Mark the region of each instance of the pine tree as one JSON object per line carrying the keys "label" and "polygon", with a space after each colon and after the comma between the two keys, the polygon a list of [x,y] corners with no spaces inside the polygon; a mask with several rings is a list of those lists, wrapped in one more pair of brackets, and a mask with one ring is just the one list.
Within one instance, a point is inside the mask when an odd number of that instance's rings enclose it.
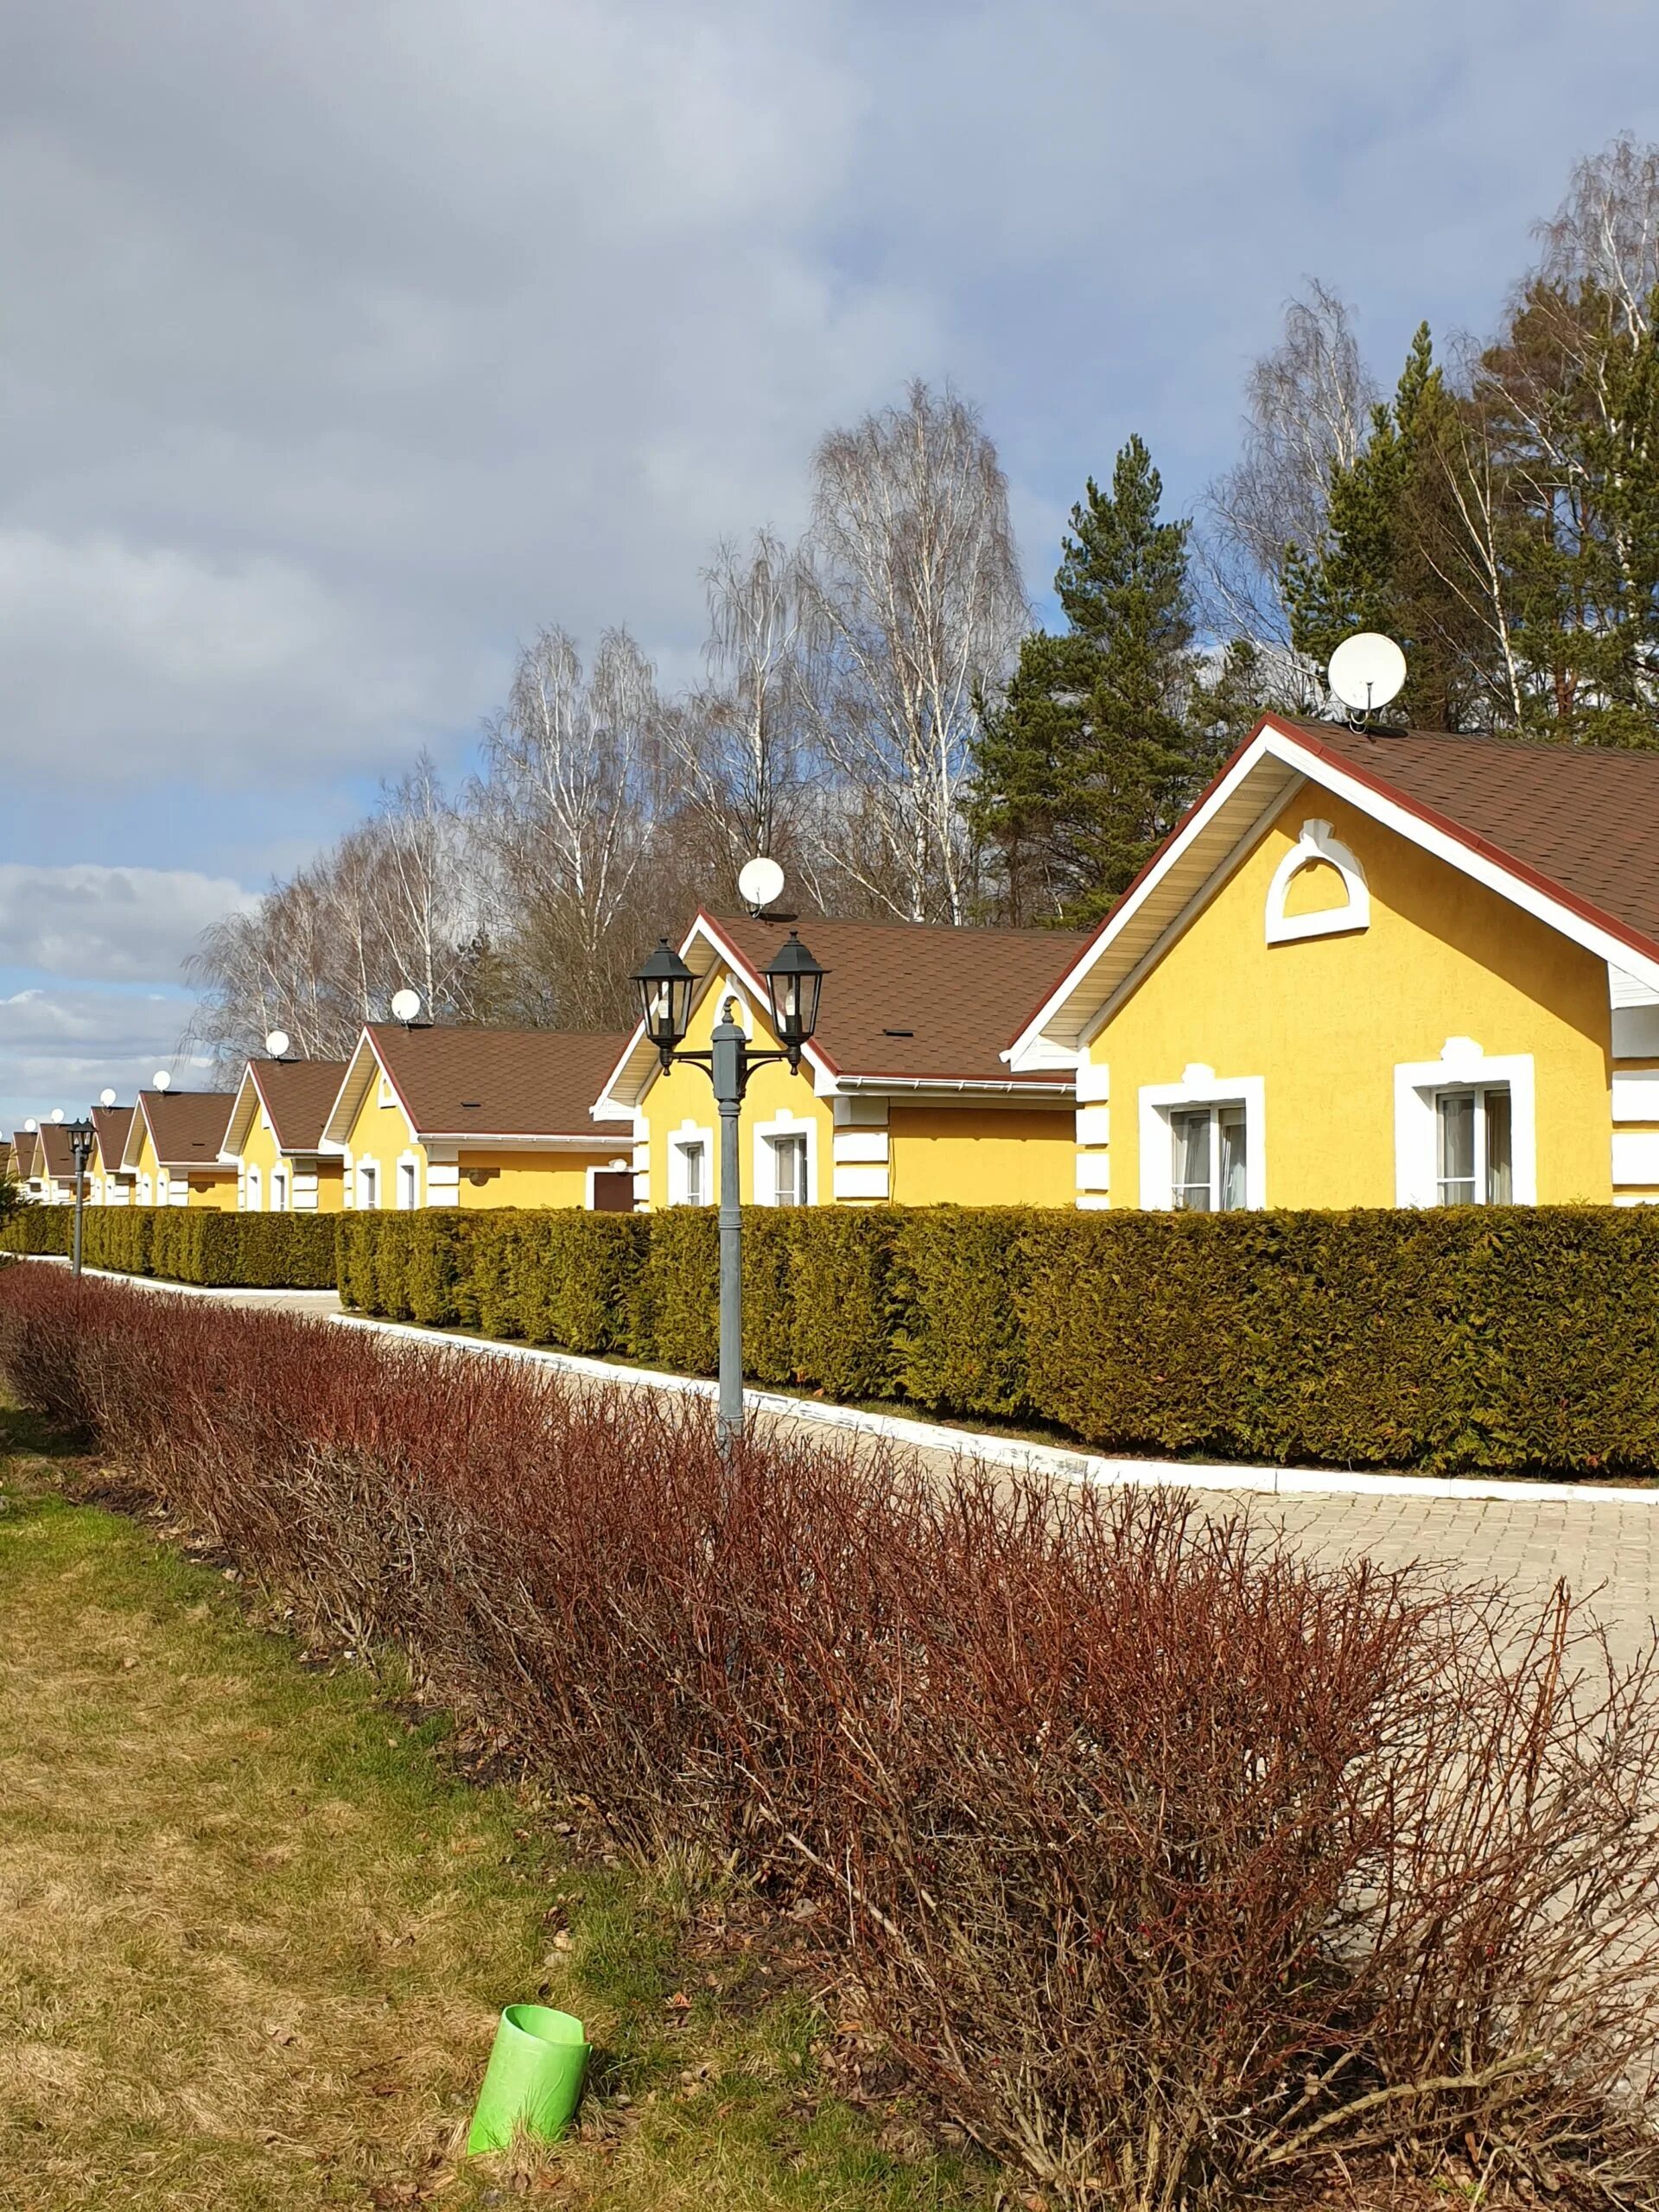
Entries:
{"label": "pine tree", "polygon": [[1329,487],[1327,532],[1323,545],[1312,556],[1287,551],[1284,588],[1294,646],[1323,667],[1338,644],[1357,630],[1379,631],[1395,639],[1406,652],[1410,676],[1400,711],[1417,723],[1456,729],[1469,715],[1475,690],[1476,621],[1463,597],[1446,580],[1458,564],[1449,543],[1458,537],[1454,505],[1462,448],[1456,402],[1434,360],[1427,323],[1416,331],[1393,399],[1373,407],[1367,441],[1351,465],[1333,470]]}
{"label": "pine tree", "polygon": [[986,721],[976,762],[975,827],[1000,854],[1008,919],[1086,925],[1103,915],[1167,830],[1198,782],[1209,741],[1186,720],[1194,681],[1193,623],[1187,575],[1189,522],[1160,520],[1161,480],[1138,435],[1118,453],[1109,494],[1091,479],[1071,518],[1055,587],[1068,626],[1064,633],[1037,632],[1026,639],[1005,702]]}

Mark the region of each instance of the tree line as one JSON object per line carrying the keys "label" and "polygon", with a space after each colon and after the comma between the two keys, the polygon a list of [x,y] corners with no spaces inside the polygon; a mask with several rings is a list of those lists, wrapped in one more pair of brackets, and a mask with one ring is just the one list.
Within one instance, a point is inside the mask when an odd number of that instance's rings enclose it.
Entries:
{"label": "tree line", "polygon": [[1389,390],[1366,367],[1347,303],[1318,282],[1289,303],[1279,341],[1249,372],[1239,456],[1189,518],[1167,518],[1154,458],[1135,435],[1072,508],[1053,585],[1059,624],[1032,628],[996,448],[966,398],[915,383],[899,403],[824,435],[813,454],[810,525],[794,546],[767,529],[715,549],[703,575],[708,616],[702,681],[670,694],[626,627],[605,632],[587,662],[568,632],[550,626],[522,649],[505,700],[484,726],[479,770],[451,793],[423,759],[330,851],[207,933],[190,967],[202,996],[193,1037],[230,1059],[280,1026],[307,1054],[340,1055],[403,983],[414,983],[437,1019],[594,1028],[631,1019],[628,971],[658,932],[677,933],[698,902],[725,898],[744,858],[772,853],[808,910],[921,920],[1082,925],[1102,916],[1264,706],[1316,715],[1330,710],[1321,673],[1334,644],[1357,628],[1384,630],[1404,645],[1411,675],[1398,711],[1415,725],[1598,746],[1659,743],[1659,149],[1622,137],[1580,163],[1491,335],[1437,345],[1425,324]]}

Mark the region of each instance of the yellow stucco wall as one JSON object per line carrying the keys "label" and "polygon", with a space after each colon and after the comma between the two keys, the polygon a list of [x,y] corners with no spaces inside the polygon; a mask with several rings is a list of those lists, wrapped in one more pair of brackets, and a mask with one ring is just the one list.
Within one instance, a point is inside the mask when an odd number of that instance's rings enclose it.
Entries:
{"label": "yellow stucco wall", "polygon": [[[178,1204],[172,1192],[180,1179],[188,1183],[188,1208],[235,1211],[238,1202],[235,1170],[196,1168],[168,1170],[166,1194],[147,1122],[143,1127],[132,1197],[132,1204]],[[149,1199],[144,1198],[143,1178],[149,1177]]]}
{"label": "yellow stucco wall", "polygon": [[[1093,1039],[1088,1058],[1109,1070],[1110,1205],[1139,1205],[1139,1088],[1179,1083],[1189,1063],[1208,1064],[1221,1081],[1259,1076],[1264,1084],[1266,1204],[1288,1206],[1392,1205],[1395,1201],[1395,1065],[1436,1060],[1449,1037],[1471,1037],[1488,1057],[1532,1054],[1535,1077],[1537,1197],[1541,1202],[1610,1201],[1610,1017],[1605,964],[1519,909],[1327,793],[1308,787],[1298,794],[1235,874]],[[1325,818],[1363,866],[1370,885],[1370,923],[1363,931],[1272,945],[1265,942],[1264,910],[1271,876],[1309,818]],[[1332,903],[1323,880],[1287,909],[1307,912]]]}
{"label": "yellow stucco wall", "polygon": [[[587,1169],[620,1160],[631,1164],[629,1142],[612,1141],[592,1150],[543,1152],[460,1147],[457,1205],[463,1209],[582,1207],[587,1202]],[[418,1204],[430,1204],[426,1149],[413,1141],[406,1116],[398,1103],[381,1104],[378,1074],[353,1118],[346,1141],[353,1161],[354,1203],[356,1166],[372,1158],[378,1167],[378,1205],[382,1211],[396,1207],[397,1166],[405,1152],[415,1152],[419,1162]],[[473,1172],[486,1178],[481,1184],[468,1179]]]}
{"label": "yellow stucco wall", "polygon": [[133,1187],[133,1203],[139,1205],[158,1203],[157,1162],[147,1124],[141,1124],[141,1141],[137,1154]]}
{"label": "yellow stucco wall", "polygon": [[382,1103],[380,1077],[374,1071],[346,1138],[353,1180],[352,1203],[355,1204],[357,1169],[372,1159],[378,1167],[378,1204],[379,1210],[390,1210],[396,1206],[397,1167],[405,1152],[415,1151],[420,1162],[418,1203],[426,1204],[424,1152],[414,1142],[407,1117],[393,1095],[389,1103]]}
{"label": "yellow stucco wall", "polygon": [[[614,1160],[630,1161],[628,1143],[615,1144],[593,1152],[531,1153],[461,1149],[459,1154],[459,1205],[462,1209],[582,1207],[587,1203],[587,1170],[591,1166],[607,1167]],[[469,1179],[474,1173],[488,1178],[480,1185]]]}
{"label": "yellow stucco wall", "polygon": [[1074,1119],[1069,1100],[1061,1110],[892,1105],[889,1122],[890,1198],[906,1205],[933,1204],[1070,1205],[1074,1193]]}
{"label": "yellow stucco wall", "polygon": [[336,1212],[343,1206],[343,1165],[339,1160],[304,1155],[292,1156],[279,1152],[274,1131],[265,1126],[263,1113],[257,1108],[240,1154],[243,1167],[257,1166],[260,1176],[260,1211],[270,1211],[272,1170],[279,1165],[286,1169],[289,1179],[289,1211],[307,1210],[295,1208],[293,1193],[296,1177],[315,1173],[317,1184],[315,1211]]}
{"label": "yellow stucco wall", "polygon": [[[1064,1110],[893,1103],[887,1124],[889,1201],[910,1205],[943,1203],[1067,1205],[1074,1189],[1074,1126],[1069,1102]],[[742,1199],[753,1203],[757,1126],[788,1120],[816,1130],[817,1203],[834,1203],[834,1128],[831,1103],[816,1096],[810,1069],[794,1075],[780,1062],[755,1071],[743,1105],[740,1156]],[[719,1201],[718,1116],[708,1077],[700,1068],[677,1065],[652,1082],[641,1103],[649,1130],[651,1205],[667,1205],[669,1144],[689,1123],[709,1135],[709,1203]],[[730,983],[705,993],[693,1015],[686,1047],[706,1051]],[[776,1040],[761,1012],[752,1008],[752,1037],[758,1050],[776,1050]]]}
{"label": "yellow stucco wall", "polygon": [[[754,1202],[754,1128],[785,1117],[817,1129],[817,1199],[828,1203],[831,1186],[831,1111],[828,1102],[816,1097],[809,1067],[794,1075],[781,1061],[756,1070],[751,1078],[741,1116],[740,1162],[742,1201]],[[718,1114],[709,1077],[701,1068],[677,1064],[651,1084],[640,1105],[648,1122],[650,1149],[650,1205],[658,1209],[668,1205],[668,1153],[671,1139],[688,1121],[709,1133],[709,1201],[717,1204],[720,1198]],[[723,978],[717,988],[705,992],[693,1014],[684,1049],[705,1051],[732,985]],[[762,1013],[751,1007],[747,1016],[752,1042],[757,1050],[777,1050],[777,1041]]]}

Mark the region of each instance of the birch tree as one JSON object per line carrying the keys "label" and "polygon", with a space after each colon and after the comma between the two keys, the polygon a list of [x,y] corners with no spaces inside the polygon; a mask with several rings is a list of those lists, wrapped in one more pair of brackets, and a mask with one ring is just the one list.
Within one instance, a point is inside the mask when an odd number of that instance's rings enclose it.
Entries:
{"label": "birch tree", "polygon": [[702,834],[698,841],[709,865],[724,875],[758,854],[792,861],[799,843],[803,812],[813,779],[812,747],[822,670],[822,621],[807,565],[775,533],[763,528],[745,545],[722,540],[703,574],[709,626],[704,653],[707,682],[664,717],[666,744],[684,781],[681,808]]}
{"label": "birch tree", "polygon": [[486,728],[484,774],[472,787],[469,811],[492,861],[499,940],[518,974],[521,1012],[531,1020],[567,1027],[601,1027],[626,1018],[632,1002],[627,975],[639,952],[640,914],[661,889],[648,879],[663,792],[662,712],[650,663],[625,629],[607,632],[586,673],[573,639],[561,629],[547,628],[521,654],[506,706]]}
{"label": "birch tree", "polygon": [[1007,483],[976,411],[951,391],[938,394],[917,381],[904,403],[825,436],[815,454],[811,591],[832,665],[818,707],[820,747],[848,791],[820,859],[876,907],[912,918],[963,921],[974,896],[973,861],[963,806],[981,700],[1001,686],[1028,617],[1008,516]]}

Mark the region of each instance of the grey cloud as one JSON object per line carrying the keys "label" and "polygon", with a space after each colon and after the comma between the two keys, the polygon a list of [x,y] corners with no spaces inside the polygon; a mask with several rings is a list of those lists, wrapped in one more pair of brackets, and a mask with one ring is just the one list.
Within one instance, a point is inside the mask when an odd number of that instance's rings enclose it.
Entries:
{"label": "grey cloud", "polygon": [[72,988],[60,989],[35,988],[0,996],[0,1128],[8,1131],[30,1116],[42,1119],[55,1107],[72,1114],[83,1110],[107,1086],[113,1086],[124,1102],[163,1067],[181,1088],[210,1088],[206,1062],[178,1052],[178,1041],[189,1012],[188,1001],[177,996]]}
{"label": "grey cloud", "polygon": [[1569,158],[1624,125],[1659,136],[1659,99],[1609,65],[1641,35],[1626,0],[1548,9],[1541,0],[1362,0],[1356,7],[1181,0],[1139,10],[1045,0],[1018,8],[854,0],[786,10],[768,0],[480,0],[233,8],[214,0],[57,0],[10,23],[0,106],[0,247],[14,303],[0,374],[0,616],[6,791],[60,793],[65,746],[79,747],[103,793],[187,778],[245,838],[244,791],[309,791],[396,766],[423,741],[450,750],[497,698],[515,640],[553,620],[587,637],[622,619],[673,669],[690,665],[700,624],[699,563],[720,533],[802,521],[807,458],[820,430],[894,394],[906,374],[951,372],[982,404],[1009,466],[1033,584],[1046,582],[1065,508],[1132,429],[1147,433],[1181,505],[1230,454],[1243,371],[1308,269],[1352,295],[1383,372],[1419,315],[1479,324],[1528,253],[1528,224],[1557,199]]}
{"label": "grey cloud", "polygon": [[233,880],[188,871],[77,864],[48,868],[0,861],[0,965],[70,978],[99,977],[109,982],[157,982],[178,977],[183,962],[204,929],[232,909],[249,906],[252,897]]}

